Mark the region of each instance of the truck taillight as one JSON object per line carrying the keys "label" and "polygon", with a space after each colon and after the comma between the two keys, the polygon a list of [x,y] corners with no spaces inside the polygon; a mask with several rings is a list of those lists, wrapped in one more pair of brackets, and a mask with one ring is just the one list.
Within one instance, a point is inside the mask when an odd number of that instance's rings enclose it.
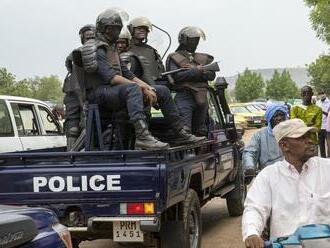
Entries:
{"label": "truck taillight", "polygon": [[120,206],[120,214],[136,215],[151,214],[155,214],[155,204],[152,202],[145,202],[143,203],[121,203]]}

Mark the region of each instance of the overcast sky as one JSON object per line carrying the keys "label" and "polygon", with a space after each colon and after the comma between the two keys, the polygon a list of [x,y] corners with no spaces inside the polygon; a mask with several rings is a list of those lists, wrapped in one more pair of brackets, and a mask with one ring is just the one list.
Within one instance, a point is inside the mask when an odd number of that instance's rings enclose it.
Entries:
{"label": "overcast sky", "polygon": [[[197,1],[187,0],[0,0],[0,67],[5,67],[20,79],[27,77],[42,76],[53,74],[58,75],[63,78],[66,72],[64,65],[65,58],[71,50],[79,45],[78,29],[86,23],[94,23],[98,14],[105,9],[111,7],[120,7],[126,10],[132,19],[137,16],[146,16],[155,24],[165,29],[171,34],[173,41],[170,51],[174,50],[177,46],[177,35],[180,29],[188,25],[200,26],[206,32],[206,41],[201,42],[198,50],[210,53],[221,62],[221,75],[230,76],[242,71],[247,67],[251,69],[282,67],[301,67],[313,61],[318,55],[327,51],[327,46],[317,39],[308,19],[309,10],[302,0],[201,0]],[[156,40],[153,41],[163,50],[167,43],[165,38],[155,31]]]}

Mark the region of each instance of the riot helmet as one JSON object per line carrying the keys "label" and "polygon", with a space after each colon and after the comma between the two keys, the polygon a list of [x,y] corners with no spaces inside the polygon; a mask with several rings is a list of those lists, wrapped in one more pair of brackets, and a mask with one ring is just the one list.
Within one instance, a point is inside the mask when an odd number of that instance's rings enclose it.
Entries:
{"label": "riot helmet", "polygon": [[204,32],[201,28],[193,26],[189,26],[184,28],[180,31],[178,36],[179,48],[188,50],[190,52],[195,52],[196,49],[200,39],[201,37],[204,41],[206,38],[206,36]]}
{"label": "riot helmet", "polygon": [[127,51],[129,47],[131,38],[132,38],[130,33],[126,27],[123,27],[119,36],[118,40],[116,42],[116,47],[119,52],[119,53],[126,52],[128,52]]}
{"label": "riot helmet", "polygon": [[96,23],[96,29],[97,33],[103,35],[110,43],[114,43],[118,38],[120,33],[123,26],[123,22],[127,20],[128,20],[128,14],[124,10],[117,8],[109,8],[111,9],[107,9],[100,14],[97,18]]}
{"label": "riot helmet", "polygon": [[87,40],[91,39],[94,39],[95,37],[95,26],[92,24],[88,24],[86,25],[81,28],[80,27],[79,33],[80,39],[82,44],[84,44]]}
{"label": "riot helmet", "polygon": [[130,21],[127,27],[131,34],[133,39],[139,40],[143,40],[146,44],[147,40],[148,33],[152,31],[152,24],[148,18],[146,17],[136,17]]}

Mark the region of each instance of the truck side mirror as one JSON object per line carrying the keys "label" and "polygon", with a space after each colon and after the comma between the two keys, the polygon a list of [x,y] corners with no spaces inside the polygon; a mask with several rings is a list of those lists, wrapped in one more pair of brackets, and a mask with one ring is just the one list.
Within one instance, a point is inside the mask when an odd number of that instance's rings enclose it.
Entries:
{"label": "truck side mirror", "polygon": [[227,124],[234,125],[234,115],[232,114],[226,114],[226,122]]}
{"label": "truck side mirror", "polygon": [[226,77],[217,77],[215,81],[215,87],[217,92],[221,91],[225,92],[224,91],[228,86],[228,84],[225,78]]}

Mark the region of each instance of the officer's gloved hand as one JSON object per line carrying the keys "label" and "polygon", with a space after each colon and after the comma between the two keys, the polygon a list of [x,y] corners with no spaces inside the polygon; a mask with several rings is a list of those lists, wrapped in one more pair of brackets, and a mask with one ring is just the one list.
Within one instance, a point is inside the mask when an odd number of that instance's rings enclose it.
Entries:
{"label": "officer's gloved hand", "polygon": [[244,177],[245,183],[246,185],[250,184],[253,179],[254,178],[256,174],[256,170],[253,168],[246,168],[244,171]]}

